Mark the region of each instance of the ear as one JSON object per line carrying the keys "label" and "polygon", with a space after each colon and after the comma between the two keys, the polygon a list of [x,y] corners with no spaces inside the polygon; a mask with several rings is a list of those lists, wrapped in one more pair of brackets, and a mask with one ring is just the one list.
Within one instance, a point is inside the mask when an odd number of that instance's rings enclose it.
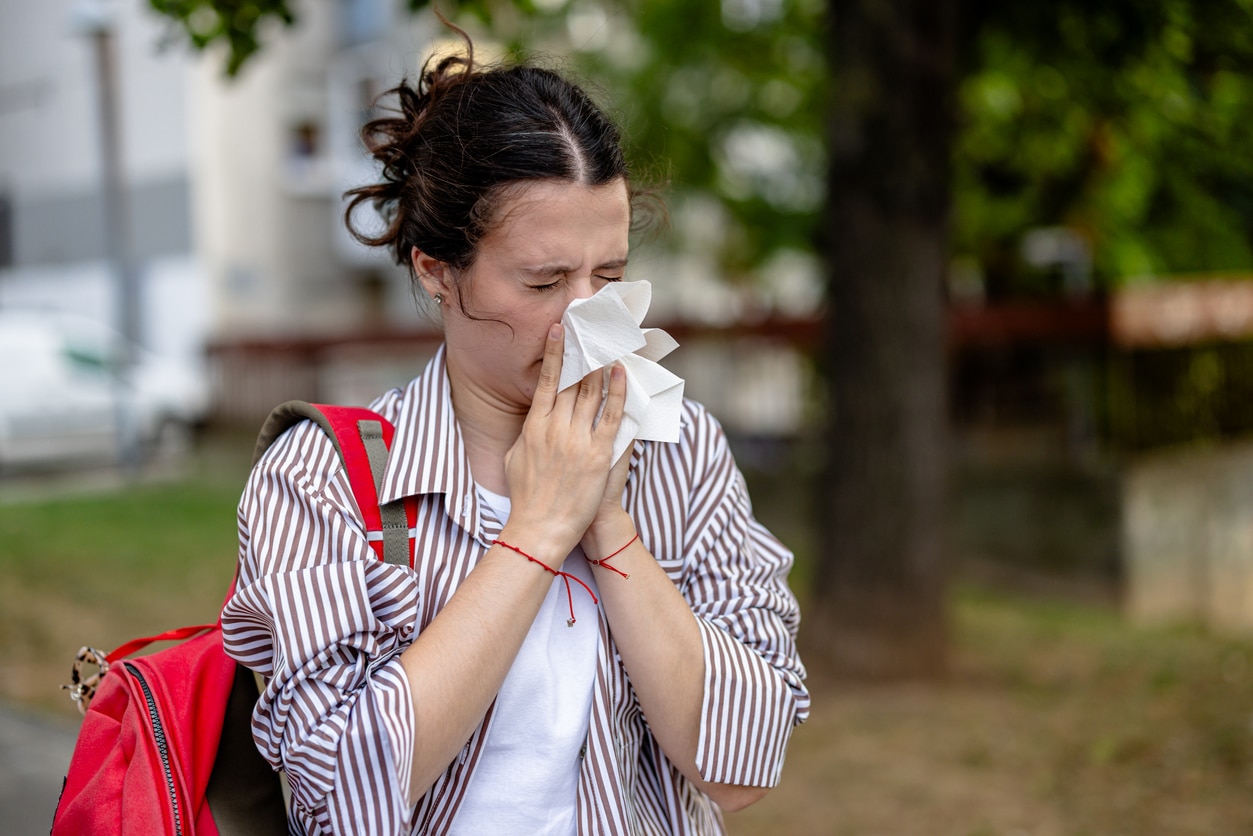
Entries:
{"label": "ear", "polygon": [[451,297],[455,289],[451,268],[445,263],[421,251],[414,246],[411,250],[411,263],[416,277],[429,297],[433,298],[438,294],[447,299]]}

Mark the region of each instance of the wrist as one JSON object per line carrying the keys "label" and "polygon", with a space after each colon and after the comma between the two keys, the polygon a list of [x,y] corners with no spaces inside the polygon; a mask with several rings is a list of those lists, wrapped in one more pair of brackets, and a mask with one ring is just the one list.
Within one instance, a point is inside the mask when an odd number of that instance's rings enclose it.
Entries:
{"label": "wrist", "polygon": [[553,531],[551,527],[541,526],[514,525],[512,519],[502,530],[498,536],[499,540],[518,548],[549,566],[558,567],[562,565],[574,547],[576,541],[572,538]]}
{"label": "wrist", "polygon": [[593,604],[597,604],[598,600],[594,591],[580,578],[548,564],[526,550],[497,537],[492,545],[510,551],[523,558],[529,563],[536,565],[549,574],[564,581],[569,610],[568,626],[572,627],[576,624],[576,619],[571,582],[573,581],[584,589],[591,598]]}
{"label": "wrist", "polygon": [[637,535],[637,531],[633,521],[625,510],[620,509],[604,518],[598,517],[587,530],[580,542],[588,559],[595,560],[600,559],[621,548]]}

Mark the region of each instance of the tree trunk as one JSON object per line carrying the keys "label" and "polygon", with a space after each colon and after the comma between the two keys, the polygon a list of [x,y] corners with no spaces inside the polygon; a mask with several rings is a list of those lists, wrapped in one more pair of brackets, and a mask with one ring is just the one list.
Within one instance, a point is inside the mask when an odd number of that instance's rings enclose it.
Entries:
{"label": "tree trunk", "polygon": [[827,210],[820,243],[827,260],[830,314],[824,361],[832,401],[826,433],[829,457],[820,511],[821,542],[814,601],[807,619],[807,654],[839,674],[859,678],[896,678],[940,675],[946,668],[947,441],[945,316],[943,281],[946,273],[951,143],[954,130],[953,0],[831,0],[829,48],[835,84],[828,119],[830,161]]}

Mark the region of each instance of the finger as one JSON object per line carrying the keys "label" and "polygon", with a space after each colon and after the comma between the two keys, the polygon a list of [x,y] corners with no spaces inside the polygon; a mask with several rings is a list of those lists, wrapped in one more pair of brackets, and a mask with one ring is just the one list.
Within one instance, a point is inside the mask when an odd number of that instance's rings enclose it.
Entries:
{"label": "finger", "polygon": [[623,495],[629,474],[635,444],[632,440],[610,469],[607,479],[603,502],[612,507],[621,507]]}
{"label": "finger", "polygon": [[604,407],[601,413],[596,429],[597,434],[613,437],[617,434],[622,418],[626,397],[627,385],[625,368],[619,363],[615,363],[610,371],[608,390],[604,400]]}
{"label": "finger", "polygon": [[532,410],[542,409],[545,415],[551,411],[556,397],[561,374],[564,345],[564,336],[562,326],[555,322],[548,331],[539,378],[532,403]]}
{"label": "finger", "polygon": [[603,397],[605,374],[604,369],[597,369],[583,378],[578,385],[576,399],[573,409],[572,421],[576,426],[580,426],[590,430],[595,422]]}
{"label": "finger", "polygon": [[625,484],[625,471],[629,469],[630,461],[634,451],[635,443],[633,440],[625,449],[618,459],[611,468],[609,479],[610,485],[616,481]]}

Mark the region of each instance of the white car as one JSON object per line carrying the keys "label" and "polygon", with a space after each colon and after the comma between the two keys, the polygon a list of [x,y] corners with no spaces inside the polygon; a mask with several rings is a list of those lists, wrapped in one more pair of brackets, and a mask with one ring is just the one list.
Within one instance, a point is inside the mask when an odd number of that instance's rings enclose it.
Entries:
{"label": "white car", "polygon": [[[0,308],[0,471],[17,465],[62,464],[124,460],[126,438],[134,438],[134,449],[146,457],[171,445],[185,444],[191,429],[204,420],[208,406],[208,384],[193,368],[136,348],[134,369],[128,382],[120,372],[125,340],[107,325],[86,317],[60,312]],[[125,436],[122,427],[133,428]]]}

